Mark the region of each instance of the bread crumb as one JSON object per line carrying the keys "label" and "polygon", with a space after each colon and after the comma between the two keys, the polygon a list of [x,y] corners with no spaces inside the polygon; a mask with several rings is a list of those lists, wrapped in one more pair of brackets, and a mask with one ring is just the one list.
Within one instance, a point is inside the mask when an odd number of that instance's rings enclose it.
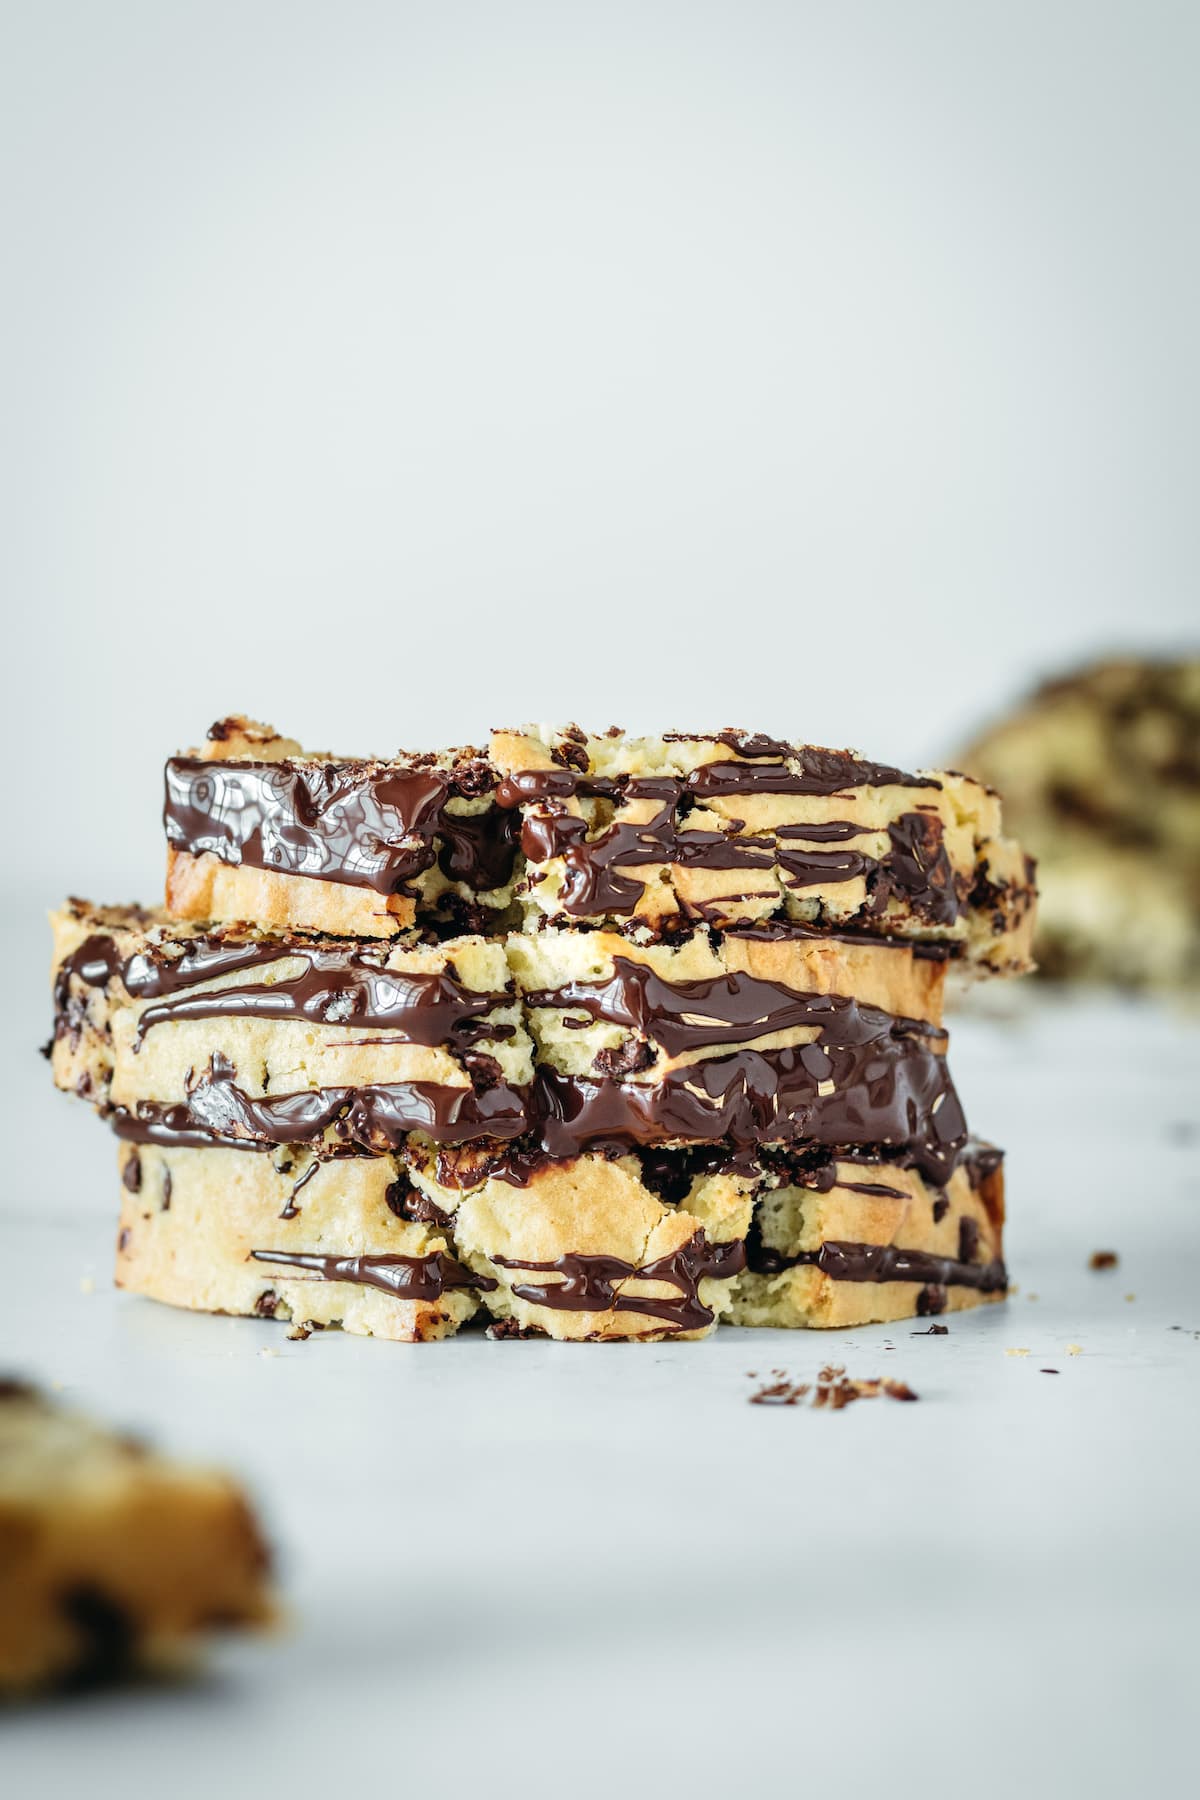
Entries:
{"label": "bread crumb", "polygon": [[1030,1353],[1029,1347],[1011,1347],[1005,1349],[1004,1354],[1009,1357],[1027,1357]]}
{"label": "bread crumb", "polygon": [[1068,1355],[1076,1356],[1082,1353],[1082,1346],[1075,1343],[1071,1343],[1066,1347]]}
{"label": "bread crumb", "polygon": [[81,1278],[79,1284],[79,1290],[81,1294],[90,1295],[96,1291],[96,1283],[94,1277],[88,1275]]}
{"label": "bread crumb", "polygon": [[1128,1303],[1136,1301],[1136,1294],[1131,1292],[1124,1295],[1124,1300]]}
{"label": "bread crumb", "polygon": [[837,1411],[858,1400],[884,1396],[904,1402],[916,1401],[919,1397],[906,1383],[896,1380],[875,1378],[865,1379],[848,1378],[842,1365],[828,1365],[820,1371],[816,1383],[793,1383],[786,1377],[764,1386],[749,1397],[751,1404],[796,1406],[804,1403],[810,1394],[809,1407]]}
{"label": "bread crumb", "polygon": [[260,1347],[259,1353],[260,1357],[269,1358],[278,1358],[280,1353],[277,1348],[269,1346]]}

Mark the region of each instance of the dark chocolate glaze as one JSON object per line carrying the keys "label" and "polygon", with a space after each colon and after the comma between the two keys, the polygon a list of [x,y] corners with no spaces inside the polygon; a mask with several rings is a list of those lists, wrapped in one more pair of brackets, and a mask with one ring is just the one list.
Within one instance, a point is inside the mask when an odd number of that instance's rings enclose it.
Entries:
{"label": "dark chocolate glaze", "polygon": [[[831,753],[804,751],[799,774],[780,764],[720,763],[705,765],[687,777],[596,777],[563,768],[505,776],[496,793],[501,807],[535,803],[524,818],[521,841],[525,856],[536,865],[556,858],[564,865],[558,903],[564,913],[578,917],[631,914],[643,899],[643,883],[626,871],[668,865],[760,873],[762,880],[748,892],[691,908],[698,915],[723,916],[755,894],[772,894],[776,866],[791,888],[835,885],[862,878],[870,883],[871,912],[880,913],[893,893],[905,896],[916,915],[942,925],[956,921],[963,902],[943,845],[940,819],[920,812],[906,813],[888,829],[892,848],[883,860],[845,847],[836,851],[812,849],[813,844],[842,843],[865,832],[863,827],[844,820],[781,827],[777,835],[736,836],[732,830],[689,829],[687,802],[707,795],[770,792],[827,795],[874,781],[936,787],[938,783]],[[654,801],[656,809],[649,821],[634,823],[620,818],[594,835],[588,821],[565,811],[563,801],[575,797]],[[848,772],[855,778],[847,783],[834,777]]]}
{"label": "dark chocolate glaze", "polygon": [[985,1292],[1001,1291],[1007,1284],[1006,1270],[1000,1259],[984,1264],[937,1256],[926,1252],[899,1249],[895,1246],[826,1241],[816,1250],[787,1254],[764,1246],[752,1231],[747,1240],[747,1265],[754,1273],[773,1274],[794,1266],[815,1266],[831,1279],[868,1282],[915,1281],[935,1289],[961,1285]]}
{"label": "dark chocolate glaze", "polygon": [[[694,1050],[735,1043],[806,1026],[820,1030],[819,1043],[864,1043],[889,1036],[896,1031],[928,1034],[928,1028],[842,997],[804,993],[780,983],[734,971],[716,977],[670,982],[656,974],[649,966],[619,955],[613,957],[613,974],[605,982],[570,982],[559,988],[526,992],[525,1005],[580,1013],[633,1030],[671,1057]],[[829,1073],[822,1058],[813,1058],[813,1067]]]}
{"label": "dark chocolate glaze", "polygon": [[395,894],[438,860],[449,879],[466,881],[477,891],[488,891],[510,880],[515,852],[515,833],[509,815],[493,806],[478,815],[456,816],[446,806],[457,794],[485,792],[493,777],[485,765],[473,764],[463,771],[418,763],[402,766],[357,762],[236,762],[180,758],[167,762],[164,824],[171,847],[197,856],[208,851],[226,862],[371,889],[383,895]]}
{"label": "dark chocolate glaze", "polygon": [[140,1102],[134,1114],[118,1108],[112,1119],[118,1134],[134,1141],[184,1145],[246,1145],[310,1144],[328,1137],[345,1151],[390,1151],[399,1147],[410,1132],[422,1132],[436,1142],[459,1143],[514,1138],[528,1127],[527,1092],[500,1083],[484,1090],[420,1081],[363,1087],[334,1087],[255,1097],[238,1087],[235,1067],[214,1053],[209,1070],[194,1084],[185,1101],[174,1103]]}
{"label": "dark chocolate glaze", "polygon": [[[701,1329],[712,1323],[715,1314],[699,1300],[698,1287],[702,1278],[731,1279],[746,1267],[745,1248],[742,1242],[710,1243],[701,1230],[674,1252],[641,1266],[608,1255],[568,1253],[549,1263],[492,1256],[491,1262],[506,1269],[561,1275],[562,1281],[542,1283],[514,1282],[511,1290],[518,1299],[559,1310],[599,1312],[635,1312],[661,1320],[673,1333]],[[679,1291],[670,1297],[648,1297],[627,1293],[620,1284],[630,1279],[668,1283]]]}
{"label": "dark chocolate glaze", "polygon": [[[398,1042],[461,1050],[494,1033],[478,1020],[510,997],[502,993],[479,992],[464,987],[449,971],[425,973],[383,968],[372,958],[345,950],[291,945],[273,948],[261,961],[277,962],[284,956],[301,960],[304,966],[296,976],[271,983],[249,984],[196,994],[184,992],[145,1008],[138,1021],[137,1042],[157,1025],[173,1020],[226,1017],[253,1017],[393,1031]],[[499,1026],[497,1035],[511,1034],[511,1027]]]}
{"label": "dark chocolate glaze", "polygon": [[337,1255],[313,1253],[299,1253],[257,1249],[250,1252],[253,1259],[310,1270],[323,1280],[375,1287],[397,1298],[429,1303],[438,1300],[447,1289],[460,1288],[492,1289],[498,1284],[490,1278],[478,1276],[444,1251],[415,1257],[396,1254]]}
{"label": "dark chocolate glaze", "polygon": [[[181,939],[182,953],[174,957],[155,947],[124,960],[115,937],[100,933],[90,937],[58,967],[54,997],[61,1014],[69,1007],[71,978],[97,988],[119,979],[133,998],[159,1000],[144,1009],[138,1021],[137,1046],[154,1026],[173,1020],[218,1017],[256,1017],[393,1031],[399,1041],[433,1047],[467,1048],[482,1037],[511,1035],[511,1026],[491,1027],[475,1022],[511,998],[510,994],[481,992],[465,987],[451,970],[427,973],[385,968],[386,948],[354,950],[293,938],[239,942],[221,934]],[[287,957],[301,961],[300,974],[272,983],[246,984],[198,994],[188,992],[198,985],[249,968],[277,963]]]}
{"label": "dark chocolate glaze", "polygon": [[697,795],[742,794],[765,792],[823,796],[841,794],[863,786],[894,786],[940,790],[941,783],[933,777],[917,777],[893,767],[864,760],[846,751],[837,751],[802,745],[793,750],[790,768],[780,764],[708,763],[691,772],[686,779],[688,788]]}
{"label": "dark chocolate glaze", "polygon": [[540,1142],[551,1157],[570,1157],[587,1147],[623,1151],[674,1139],[705,1143],[726,1140],[737,1149],[763,1144],[877,1145],[906,1152],[925,1176],[938,1184],[948,1177],[966,1140],[965,1121],[944,1060],[933,1047],[936,1033],[852,1002],[822,996],[834,1025],[811,1044],[771,1050],[739,1049],[731,1054],[675,1068],[654,1084],[567,1076],[542,1066],[538,1072]]}
{"label": "dark chocolate glaze", "polygon": [[122,971],[123,961],[114,938],[104,933],[96,933],[89,936],[60,963],[55,973],[53,998],[59,1025],[70,1011],[72,999],[71,985],[73,978],[86,987],[103,988]]}
{"label": "dark chocolate glaze", "polygon": [[[779,1049],[745,1049],[672,1069],[656,1082],[565,1075],[542,1065],[530,1088],[514,1088],[501,1081],[461,1088],[420,1081],[357,1088],[336,1087],[252,1098],[237,1085],[234,1067],[218,1055],[182,1103],[141,1103],[135,1115],[118,1111],[116,1129],[136,1141],[189,1144],[210,1142],[311,1143],[328,1138],[350,1149],[397,1149],[409,1132],[421,1132],[438,1144],[532,1137],[536,1146],[524,1158],[571,1158],[590,1148],[619,1153],[674,1140],[728,1144],[743,1152],[761,1144],[877,1145],[905,1153],[929,1180],[945,1182],[966,1140],[965,1121],[934,1030],[836,996],[790,996],[783,1004],[804,1008],[804,1022],[822,1027],[813,1043]],[[656,1004],[655,983],[641,965],[625,964],[635,979],[618,972],[619,994],[588,992],[590,1003],[613,1008]],[[760,1008],[769,982],[734,989],[742,1005]],[[691,1031],[723,1030],[723,1025],[677,1020],[673,1030],[682,1043]]]}

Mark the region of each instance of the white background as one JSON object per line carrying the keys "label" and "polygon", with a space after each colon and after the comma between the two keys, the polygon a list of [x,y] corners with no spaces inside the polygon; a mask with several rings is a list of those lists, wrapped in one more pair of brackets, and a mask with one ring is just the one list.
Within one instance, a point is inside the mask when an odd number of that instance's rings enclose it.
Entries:
{"label": "white background", "polygon": [[536,717],[638,726],[748,724],[912,761],[945,754],[1034,674],[1103,645],[1178,643],[1196,624],[1198,581],[1200,10],[1191,0],[820,3],[379,4],[248,0],[6,0],[0,74],[3,188],[3,592],[9,604],[4,729],[30,770],[5,793],[11,879],[51,900],[66,885],[105,898],[152,897],[159,881],[159,762],[219,714],[246,708],[313,746],[361,752],[477,739],[491,724]]}
{"label": "white background", "polygon": [[[0,46],[4,879],[8,899],[0,1309],[2,1357],[129,1424],[247,1471],[280,1547],[297,1629],[281,1647],[232,1658],[211,1688],[26,1714],[6,1739],[21,1792],[640,1793],[1107,1794],[1185,1790],[1196,1668],[1197,1305],[1196,1032],[1147,1008],[1098,1005],[960,1026],[954,1068],[974,1123],[1009,1146],[1015,1299],[929,1340],[877,1329],[827,1342],[729,1335],[641,1355],[461,1341],[423,1354],[328,1336],[292,1346],[267,1324],[176,1315],[106,1289],[115,1201],[110,1142],[82,1108],[54,1095],[31,1047],[46,1033],[42,910],[67,888],[107,900],[158,895],[160,761],[234,707],[264,715],[311,746],[361,751],[477,739],[489,725],[535,717],[651,727],[743,723],[911,762],[943,755],[1045,669],[1114,645],[1174,647],[1197,634],[1200,9],[1191,0],[523,5],[6,0]],[[903,1374],[923,1397],[825,1416],[747,1408],[747,1370],[780,1364],[808,1378],[832,1350],[858,1374]],[[1088,1252],[1111,1242],[1123,1255],[1113,1280],[1088,1275]]]}

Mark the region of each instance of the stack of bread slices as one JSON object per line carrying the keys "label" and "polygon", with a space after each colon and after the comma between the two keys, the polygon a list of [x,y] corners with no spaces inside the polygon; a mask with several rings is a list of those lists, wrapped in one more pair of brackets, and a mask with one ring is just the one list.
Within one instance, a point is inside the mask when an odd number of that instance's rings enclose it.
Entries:
{"label": "stack of bread slices", "polygon": [[95,1105],[117,1136],[122,1195],[117,1284],[177,1305],[413,1341],[444,1337],[477,1317],[493,1335],[583,1339],[700,1337],[720,1319],[741,1325],[842,1326],[958,1309],[1003,1295],[1001,1152],[970,1137],[948,1069],[941,1008],[948,971],[1007,976],[1029,968],[1035,897],[1032,864],[1002,833],[996,795],[956,773],[907,774],[854,756],[733,730],[643,738],[541,727],[493,733],[487,748],[361,760],[310,754],[268,728],[231,716],[166,768],[167,909],[104,908],[73,900],[55,916],[55,1082]]}

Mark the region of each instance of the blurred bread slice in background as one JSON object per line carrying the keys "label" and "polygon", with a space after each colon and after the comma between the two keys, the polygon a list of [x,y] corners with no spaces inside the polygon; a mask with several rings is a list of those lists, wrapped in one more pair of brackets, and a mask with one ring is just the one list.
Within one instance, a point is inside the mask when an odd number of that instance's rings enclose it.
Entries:
{"label": "blurred bread slice in background", "polygon": [[1035,952],[1041,973],[1051,979],[1200,992],[1200,655],[1176,660],[1124,658],[1103,661],[1048,681],[1006,718],[999,720],[960,755],[963,769],[998,790],[1003,798],[1006,822],[1038,859],[1041,902]]}

